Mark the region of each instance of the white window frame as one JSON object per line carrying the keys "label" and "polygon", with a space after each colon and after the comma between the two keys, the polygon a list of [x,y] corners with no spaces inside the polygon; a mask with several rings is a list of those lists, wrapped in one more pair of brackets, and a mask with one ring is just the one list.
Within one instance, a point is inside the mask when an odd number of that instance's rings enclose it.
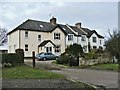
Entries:
{"label": "white window frame", "polygon": [[55,53],[60,53],[61,51],[61,45],[56,45],[55,49]]}
{"label": "white window frame", "polygon": [[[38,35],[38,41],[41,41],[41,35]],[[39,36],[40,36],[40,37],[39,38]]]}
{"label": "white window frame", "polygon": [[28,51],[28,46],[29,48],[28,44],[25,44],[25,51]]}
{"label": "white window frame", "polygon": [[87,46],[83,46],[84,53],[85,52],[87,52]]}
{"label": "white window frame", "polygon": [[86,37],[85,36],[81,36],[81,41],[86,41]]}
{"label": "white window frame", "polygon": [[100,46],[102,44],[102,40],[100,40]]}
{"label": "white window frame", "polygon": [[25,31],[25,38],[28,38],[28,31]]}
{"label": "white window frame", "polygon": [[68,41],[73,41],[73,35],[70,35],[69,33],[68,37]]}
{"label": "white window frame", "polygon": [[97,42],[97,38],[96,37],[92,37],[92,40],[95,44]]}
{"label": "white window frame", "polygon": [[60,33],[54,33],[54,39],[56,40],[60,40]]}

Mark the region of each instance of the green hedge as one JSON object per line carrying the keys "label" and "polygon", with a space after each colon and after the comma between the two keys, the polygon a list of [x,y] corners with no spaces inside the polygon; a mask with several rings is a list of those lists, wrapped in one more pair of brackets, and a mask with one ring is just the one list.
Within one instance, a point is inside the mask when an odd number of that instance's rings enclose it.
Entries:
{"label": "green hedge", "polygon": [[5,63],[10,63],[14,65],[16,64],[20,64],[24,63],[24,57],[22,56],[25,56],[19,53],[4,53],[6,54],[2,54],[2,64]]}

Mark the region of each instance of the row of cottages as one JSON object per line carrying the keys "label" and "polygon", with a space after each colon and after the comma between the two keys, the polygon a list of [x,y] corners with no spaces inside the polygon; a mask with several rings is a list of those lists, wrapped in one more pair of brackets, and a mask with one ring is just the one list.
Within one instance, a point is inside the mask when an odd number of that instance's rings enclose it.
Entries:
{"label": "row of cottages", "polygon": [[94,48],[98,49],[99,48],[103,48],[104,44],[104,37],[99,34],[94,30],[90,30],[87,28],[85,28],[81,27],[81,23],[76,23],[75,26],[73,26],[66,24],[67,25],[58,24],[56,23],[57,19],[53,17],[50,20],[50,22],[46,22],[33,20],[28,19],[28,20],[24,22],[13,30],[8,33],[8,52],[10,53],[14,53],[15,51],[15,49],[24,49],[25,57],[31,57],[32,55],[32,51],[35,51],[36,55],[37,54],[41,52],[51,52],[56,55],[59,55],[64,52],[67,47],[72,44],[76,43],[81,45],[82,46],[85,53],[89,52],[88,48],[88,44],[90,44],[92,50],[92,48]]}

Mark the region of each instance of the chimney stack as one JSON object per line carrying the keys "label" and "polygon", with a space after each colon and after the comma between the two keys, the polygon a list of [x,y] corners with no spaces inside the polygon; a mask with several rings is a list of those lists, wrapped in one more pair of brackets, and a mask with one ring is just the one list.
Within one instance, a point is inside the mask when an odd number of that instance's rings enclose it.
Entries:
{"label": "chimney stack", "polygon": [[57,19],[53,17],[50,19],[50,23],[54,25],[56,24],[56,21]]}
{"label": "chimney stack", "polygon": [[74,25],[78,28],[81,28],[81,22],[79,22]]}

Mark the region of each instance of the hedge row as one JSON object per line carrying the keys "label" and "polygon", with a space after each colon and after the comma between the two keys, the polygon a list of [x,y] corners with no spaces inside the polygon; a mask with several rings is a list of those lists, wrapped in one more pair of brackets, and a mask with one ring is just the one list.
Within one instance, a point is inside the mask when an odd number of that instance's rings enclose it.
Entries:
{"label": "hedge row", "polygon": [[8,53],[2,54],[2,64],[5,63],[18,64],[20,64],[24,63],[24,53],[22,52],[19,52],[15,53]]}

